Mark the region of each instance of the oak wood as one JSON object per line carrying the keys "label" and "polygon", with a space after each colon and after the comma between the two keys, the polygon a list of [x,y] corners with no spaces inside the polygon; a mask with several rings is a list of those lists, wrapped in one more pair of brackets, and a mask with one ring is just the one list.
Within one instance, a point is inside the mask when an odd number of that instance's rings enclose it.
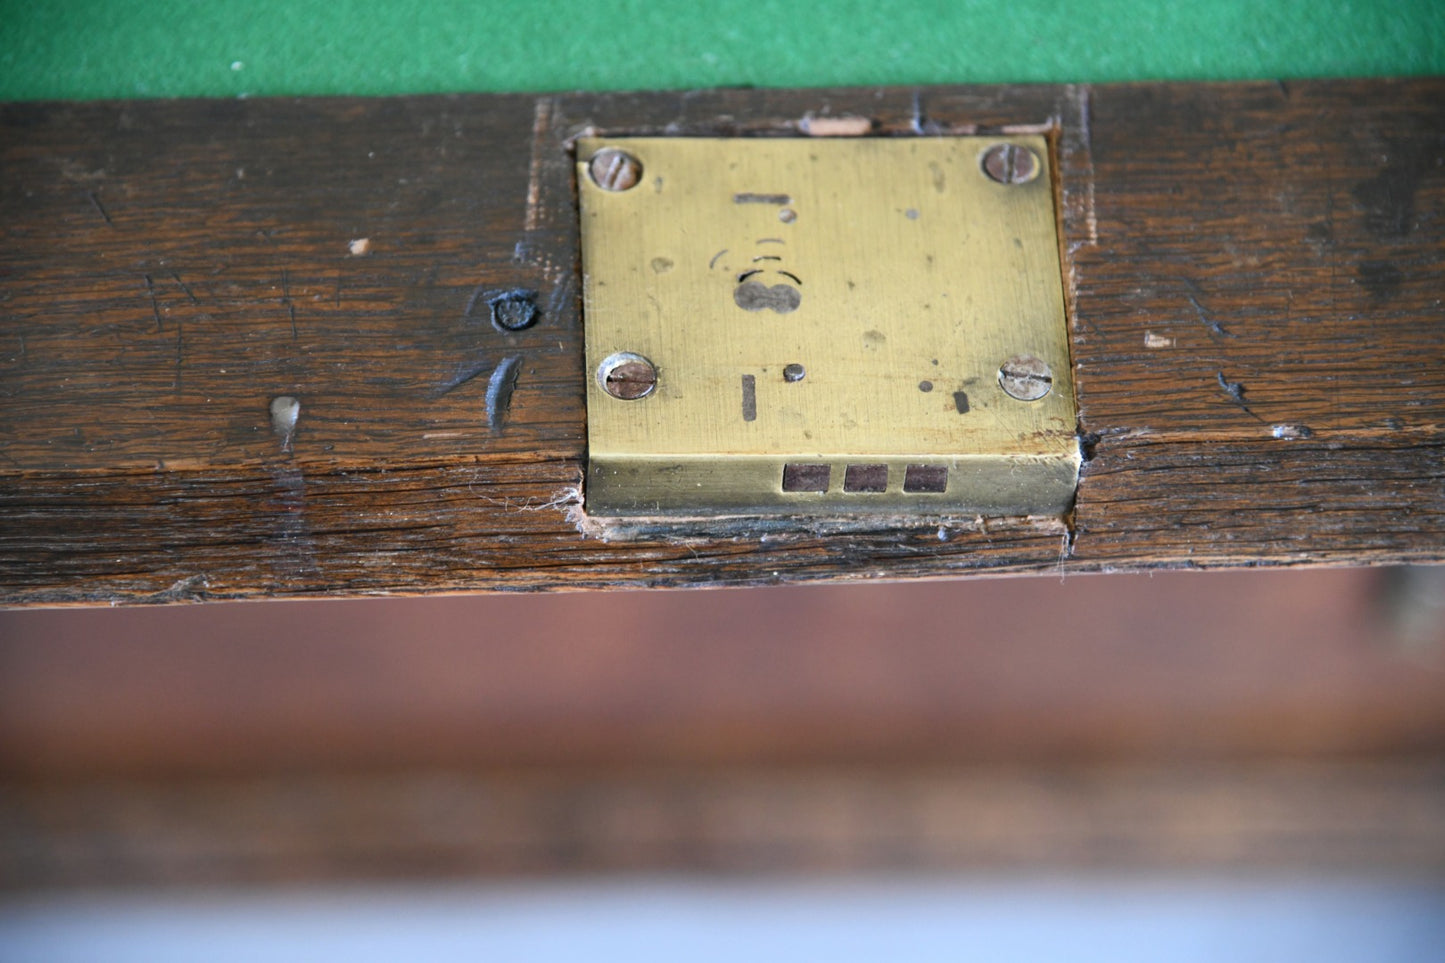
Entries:
{"label": "oak wood", "polygon": [[[768,91],[5,105],[0,116],[0,584],[9,604],[759,582],[1200,565],[1394,562],[1445,557],[1445,338],[1441,332],[1441,268],[1445,255],[1445,80],[1421,79],[1264,84]],[[850,530],[629,531],[606,540],[574,518],[585,452],[577,244],[569,140],[584,132],[798,136],[808,115],[865,117],[882,137],[1040,128],[1054,137],[1081,432],[1090,457],[1069,519],[898,519]],[[516,289],[537,291],[538,324],[518,333],[491,325],[487,297]],[[488,415],[486,380],[499,362],[522,358],[509,406]],[[268,406],[279,395],[301,401],[295,435],[274,433]]]}

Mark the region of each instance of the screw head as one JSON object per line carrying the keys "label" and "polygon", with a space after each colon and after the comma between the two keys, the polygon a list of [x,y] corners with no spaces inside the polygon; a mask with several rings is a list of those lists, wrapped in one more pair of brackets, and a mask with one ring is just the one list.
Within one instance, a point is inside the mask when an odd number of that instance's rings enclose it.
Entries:
{"label": "screw head", "polygon": [[642,178],[642,165],[634,156],[615,148],[604,148],[593,155],[588,167],[589,174],[597,186],[605,190],[617,192],[625,191],[635,186]]}
{"label": "screw head", "polygon": [[1033,180],[1040,174],[1041,166],[1039,158],[1030,148],[1010,143],[1001,143],[989,147],[981,156],[981,167],[985,174],[996,182],[1007,185],[1023,184]]}
{"label": "screw head", "polygon": [[537,291],[514,290],[492,296],[487,303],[490,307],[492,323],[498,328],[507,331],[521,331],[535,324],[538,318],[538,310],[536,304]]}
{"label": "screw head", "polygon": [[782,373],[785,381],[790,383],[794,383],[803,380],[806,375],[806,371],[803,365],[796,363],[790,363],[785,366]]}
{"label": "screw head", "polygon": [[1002,363],[998,373],[999,385],[1008,396],[1017,400],[1029,402],[1041,399],[1052,390],[1052,374],[1050,366],[1040,359],[1027,355],[1017,355]]}
{"label": "screw head", "polygon": [[650,395],[656,386],[657,374],[655,366],[643,356],[629,352],[617,352],[604,360],[597,373],[599,383],[610,396],[623,400],[636,400]]}

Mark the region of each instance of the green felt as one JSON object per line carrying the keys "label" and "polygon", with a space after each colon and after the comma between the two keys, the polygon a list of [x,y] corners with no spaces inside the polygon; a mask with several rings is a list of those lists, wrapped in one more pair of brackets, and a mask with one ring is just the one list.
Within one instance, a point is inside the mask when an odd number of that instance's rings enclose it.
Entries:
{"label": "green felt", "polygon": [[0,0],[0,99],[149,97],[657,88],[748,84],[774,86],[1278,78],[1445,73],[1445,0],[1090,0],[998,0],[804,3],[773,0],[710,0],[634,2],[356,2],[352,0],[154,0],[67,2],[63,0]]}

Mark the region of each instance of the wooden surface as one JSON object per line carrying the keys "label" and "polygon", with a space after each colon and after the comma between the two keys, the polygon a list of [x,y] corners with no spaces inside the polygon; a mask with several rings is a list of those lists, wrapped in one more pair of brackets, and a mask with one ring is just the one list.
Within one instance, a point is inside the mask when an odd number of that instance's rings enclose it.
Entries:
{"label": "wooden surface", "polygon": [[1073,870],[1269,875],[1438,879],[1445,870],[1445,763],[1436,757],[1324,763],[934,768],[655,770],[527,773],[461,772],[315,773],[168,782],[103,781],[75,784],[0,786],[0,892],[68,888],[277,884],[347,880],[528,877],[604,873],[822,874],[831,873],[997,873],[1062,875]]}
{"label": "wooden surface", "polygon": [[1416,621],[1405,599],[1441,589],[1444,571],[1352,568],[802,586],[742,591],[558,593],[0,612],[0,890],[77,887],[623,872],[1065,872],[1069,869],[1426,875],[1445,874],[1445,620]]}
{"label": "wooden surface", "polygon": [[[726,583],[1204,565],[1391,562],[1445,557],[1445,350],[1440,301],[1445,224],[1445,81],[1415,80],[1275,84],[777,91],[11,105],[0,109],[0,578],[9,604]],[[1065,270],[1086,463],[1074,513],[1065,519],[903,519],[873,530],[598,534],[575,519],[585,448],[575,214],[567,143],[582,132],[795,135],[808,115],[865,117],[880,136],[993,131],[1019,125],[1046,130],[1057,142]],[[489,295],[534,289],[541,320],[523,332],[502,332],[489,323]],[[523,359],[505,412],[486,411],[489,373],[510,356]],[[295,433],[274,431],[268,408],[278,395],[300,400]]]}
{"label": "wooden surface", "polygon": [[1445,751],[1445,613],[1413,631],[1386,600],[1405,594],[1391,570],[1340,569],[800,586],[745,591],[585,593],[192,606],[0,612],[0,779],[158,778],[342,769],[568,767],[1038,764],[1042,762],[1379,756]]}

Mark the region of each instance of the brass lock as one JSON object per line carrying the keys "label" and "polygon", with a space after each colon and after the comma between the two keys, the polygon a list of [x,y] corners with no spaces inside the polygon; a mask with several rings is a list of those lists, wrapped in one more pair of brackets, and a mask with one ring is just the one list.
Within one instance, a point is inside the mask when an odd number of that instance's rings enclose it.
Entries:
{"label": "brass lock", "polygon": [[812,139],[592,138],[579,142],[578,164],[584,285],[589,462],[584,503],[595,516],[840,515],[860,512],[1015,515],[1063,512],[1073,499],[1080,461],[1048,147],[1042,136]]}

